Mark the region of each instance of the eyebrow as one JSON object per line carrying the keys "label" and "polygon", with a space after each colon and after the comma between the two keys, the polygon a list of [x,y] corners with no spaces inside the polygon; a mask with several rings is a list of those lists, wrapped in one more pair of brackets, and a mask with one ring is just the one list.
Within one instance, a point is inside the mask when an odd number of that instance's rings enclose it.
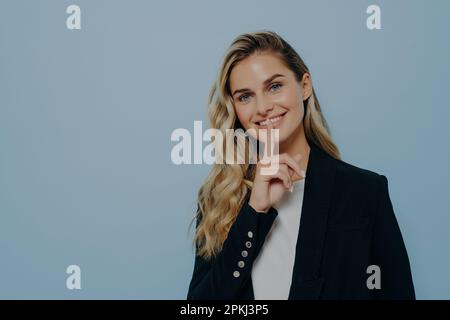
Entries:
{"label": "eyebrow", "polygon": [[[273,75],[264,81],[264,86],[268,85],[268,84],[276,78],[281,77],[285,77],[284,75],[280,74],[275,74]],[[251,90],[247,88],[241,88],[243,89],[238,89],[233,92],[232,96],[234,96],[238,93],[249,91]]]}

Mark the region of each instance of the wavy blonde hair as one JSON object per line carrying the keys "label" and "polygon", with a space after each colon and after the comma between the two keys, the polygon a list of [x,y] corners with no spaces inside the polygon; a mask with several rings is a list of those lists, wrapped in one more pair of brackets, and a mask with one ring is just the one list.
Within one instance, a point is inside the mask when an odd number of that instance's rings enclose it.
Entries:
{"label": "wavy blonde hair", "polygon": [[[193,244],[197,246],[197,255],[209,260],[217,255],[220,251],[231,227],[252,187],[255,170],[255,165],[247,162],[243,164],[215,163],[198,192],[197,211],[191,225],[196,219],[197,223]],[[277,54],[289,69],[294,72],[296,79],[300,82],[305,72],[309,74],[308,68],[295,50],[283,39],[276,33],[267,31],[242,34],[234,40],[224,56],[217,78],[210,90],[208,106],[209,116],[209,127],[220,130],[225,136],[226,129],[238,129],[242,127],[235,113],[229,87],[229,77],[232,69],[241,61],[255,53],[270,52]],[[340,159],[339,150],[332,140],[327,123],[322,113],[319,102],[313,89],[309,98],[304,102],[305,112],[303,122],[306,138],[314,143],[325,152],[336,159]],[[240,145],[234,140],[224,140],[221,148],[226,149],[226,143],[231,144],[237,154]]]}

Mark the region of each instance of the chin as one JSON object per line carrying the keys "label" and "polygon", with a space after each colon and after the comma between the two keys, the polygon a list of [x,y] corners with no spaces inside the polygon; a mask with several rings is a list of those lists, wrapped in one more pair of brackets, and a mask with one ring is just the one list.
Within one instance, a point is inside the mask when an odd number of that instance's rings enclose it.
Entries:
{"label": "chin", "polygon": [[[278,135],[279,140],[278,143],[280,144],[287,140],[290,135],[286,132],[286,129],[280,128],[279,129],[279,137]],[[257,140],[263,143],[266,143],[266,140],[268,132],[266,131],[263,135],[262,132],[265,132],[263,131],[259,131],[263,129],[258,128],[254,128],[258,134],[257,135],[261,138],[257,139]],[[259,133],[261,132],[261,134]],[[255,136],[254,138],[256,138]]]}

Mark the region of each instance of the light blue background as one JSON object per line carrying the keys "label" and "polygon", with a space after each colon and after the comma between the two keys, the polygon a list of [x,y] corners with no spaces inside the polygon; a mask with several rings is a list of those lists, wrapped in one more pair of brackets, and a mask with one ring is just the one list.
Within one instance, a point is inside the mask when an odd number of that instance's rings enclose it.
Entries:
{"label": "light blue background", "polygon": [[[177,128],[193,129],[193,120],[206,120],[206,98],[223,53],[234,37],[243,32],[268,29],[278,32],[296,48],[310,68],[316,91],[344,160],[388,176],[391,199],[409,252],[418,299],[450,299],[449,217],[450,161],[449,143],[450,95],[450,1],[395,1],[206,1],[33,1],[1,0],[0,8],[0,298],[81,299],[185,299],[193,267],[192,229],[187,228],[195,210],[196,193],[209,169],[208,165],[175,166],[170,159],[172,131]],[[369,31],[366,27],[366,8],[371,4],[381,5],[382,30]],[[82,271],[82,290],[66,290],[66,266],[78,264]],[[66,28],[66,6],[76,4],[81,7],[82,29],[71,31]]]}

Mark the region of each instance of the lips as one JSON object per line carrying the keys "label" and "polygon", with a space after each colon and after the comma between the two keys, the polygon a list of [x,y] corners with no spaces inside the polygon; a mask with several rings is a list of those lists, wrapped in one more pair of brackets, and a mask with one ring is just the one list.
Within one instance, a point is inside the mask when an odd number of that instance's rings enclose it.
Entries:
{"label": "lips", "polygon": [[283,113],[272,117],[270,118],[259,121],[256,122],[257,125],[261,127],[266,127],[269,125],[275,126],[276,125],[282,120],[287,111]]}

